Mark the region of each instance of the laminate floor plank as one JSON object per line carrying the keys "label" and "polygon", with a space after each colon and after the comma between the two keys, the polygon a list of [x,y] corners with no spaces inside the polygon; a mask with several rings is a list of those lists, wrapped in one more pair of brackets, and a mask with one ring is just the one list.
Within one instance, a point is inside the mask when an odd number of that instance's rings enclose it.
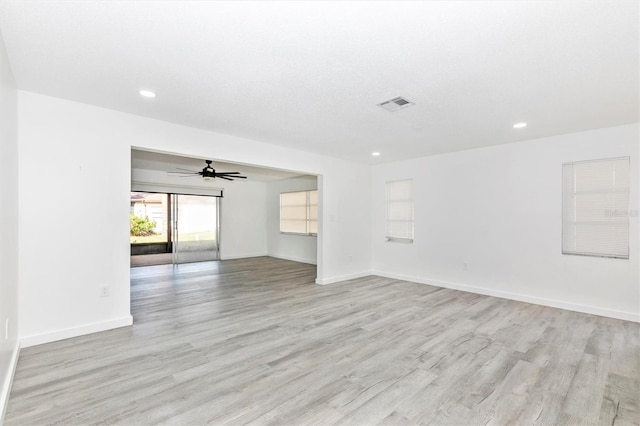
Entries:
{"label": "laminate floor plank", "polygon": [[408,425],[565,424],[640,425],[640,324],[380,277],[364,277],[326,286],[315,285],[315,266],[265,257],[256,258],[192,264],[140,267],[131,269],[131,307],[135,325],[21,350],[5,421],[6,425],[199,425],[203,424],[256,425]]}

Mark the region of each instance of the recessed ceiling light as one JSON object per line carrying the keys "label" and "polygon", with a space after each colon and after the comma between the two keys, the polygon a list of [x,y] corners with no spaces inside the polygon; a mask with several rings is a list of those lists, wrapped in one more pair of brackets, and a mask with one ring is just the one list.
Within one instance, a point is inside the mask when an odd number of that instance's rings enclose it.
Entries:
{"label": "recessed ceiling light", "polygon": [[152,98],[156,97],[156,93],[153,92],[148,90],[140,90],[139,93],[140,95],[145,97]]}
{"label": "recessed ceiling light", "polygon": [[380,152],[372,152],[372,154],[370,155],[375,156],[379,156],[381,155]]}
{"label": "recessed ceiling light", "polygon": [[519,122],[521,123],[517,123],[513,125],[513,129],[514,128],[518,129],[523,128],[527,126],[527,123],[523,122]]}

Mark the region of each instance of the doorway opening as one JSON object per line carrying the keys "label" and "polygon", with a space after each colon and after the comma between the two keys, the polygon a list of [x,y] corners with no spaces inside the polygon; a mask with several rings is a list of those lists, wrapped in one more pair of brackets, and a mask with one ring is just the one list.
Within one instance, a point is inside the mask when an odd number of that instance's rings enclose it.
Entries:
{"label": "doorway opening", "polygon": [[131,267],[165,264],[176,264],[217,260],[220,258],[220,196],[213,196],[167,193],[140,192],[131,192],[130,225]]}

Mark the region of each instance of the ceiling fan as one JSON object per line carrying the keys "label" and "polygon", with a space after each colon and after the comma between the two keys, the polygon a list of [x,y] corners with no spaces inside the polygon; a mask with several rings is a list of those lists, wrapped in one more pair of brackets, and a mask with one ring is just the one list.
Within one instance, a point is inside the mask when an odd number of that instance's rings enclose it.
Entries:
{"label": "ceiling fan", "polygon": [[211,180],[217,178],[232,181],[236,178],[246,179],[246,176],[241,176],[239,172],[217,172],[213,169],[211,160],[205,160],[206,166],[200,171],[193,171],[185,169],[175,168],[180,171],[172,172],[166,172],[172,174],[177,174],[182,175],[179,177],[193,177],[196,175],[200,175],[205,180]]}

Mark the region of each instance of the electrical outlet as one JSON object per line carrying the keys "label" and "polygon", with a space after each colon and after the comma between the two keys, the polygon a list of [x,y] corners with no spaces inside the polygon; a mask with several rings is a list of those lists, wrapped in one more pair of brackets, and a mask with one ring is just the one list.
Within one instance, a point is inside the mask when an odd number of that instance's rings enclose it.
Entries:
{"label": "electrical outlet", "polygon": [[100,287],[100,297],[107,297],[110,295],[109,290],[109,286],[105,285]]}
{"label": "electrical outlet", "polygon": [[469,269],[469,266],[467,262],[464,262],[463,264],[463,268],[465,271]]}

